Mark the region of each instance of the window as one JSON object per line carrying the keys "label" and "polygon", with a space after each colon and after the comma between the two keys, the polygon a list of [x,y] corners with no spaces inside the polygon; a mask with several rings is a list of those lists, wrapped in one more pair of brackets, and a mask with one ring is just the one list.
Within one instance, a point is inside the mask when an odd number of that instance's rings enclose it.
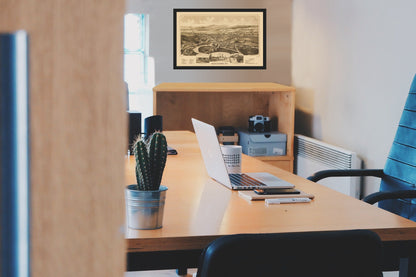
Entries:
{"label": "window", "polygon": [[154,86],[154,62],[153,58],[149,56],[149,16],[144,14],[126,14],[124,18],[124,79],[128,86],[129,94],[129,109],[141,112],[143,118],[147,117],[153,114],[153,106],[152,89]]}

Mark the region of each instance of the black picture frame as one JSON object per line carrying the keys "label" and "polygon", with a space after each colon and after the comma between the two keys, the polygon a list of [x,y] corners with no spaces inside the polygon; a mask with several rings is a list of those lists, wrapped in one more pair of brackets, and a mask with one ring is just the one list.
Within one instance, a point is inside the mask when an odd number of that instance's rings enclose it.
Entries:
{"label": "black picture frame", "polygon": [[174,9],[174,27],[173,42],[174,54],[174,69],[266,69],[266,9]]}

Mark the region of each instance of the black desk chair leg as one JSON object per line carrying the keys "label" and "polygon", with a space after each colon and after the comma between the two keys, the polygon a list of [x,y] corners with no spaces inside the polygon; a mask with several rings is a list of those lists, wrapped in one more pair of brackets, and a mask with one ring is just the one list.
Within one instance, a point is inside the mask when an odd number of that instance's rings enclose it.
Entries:
{"label": "black desk chair leg", "polygon": [[176,271],[177,275],[187,275],[187,268],[185,267],[180,267],[182,268],[178,268]]}
{"label": "black desk chair leg", "polygon": [[399,277],[407,277],[416,276],[416,256],[412,256],[408,258],[401,258],[400,260]]}

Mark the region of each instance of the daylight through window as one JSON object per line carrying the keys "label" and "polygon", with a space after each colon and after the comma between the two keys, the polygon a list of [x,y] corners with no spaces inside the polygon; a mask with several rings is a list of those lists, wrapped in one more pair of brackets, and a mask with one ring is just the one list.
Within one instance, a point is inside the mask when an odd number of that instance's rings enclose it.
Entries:
{"label": "daylight through window", "polygon": [[128,86],[129,94],[129,109],[141,112],[142,114],[142,118],[152,115],[153,100],[152,97],[152,89],[154,86],[154,62],[153,58],[149,56],[149,16],[144,14],[130,14],[125,14],[124,21],[124,79]]}

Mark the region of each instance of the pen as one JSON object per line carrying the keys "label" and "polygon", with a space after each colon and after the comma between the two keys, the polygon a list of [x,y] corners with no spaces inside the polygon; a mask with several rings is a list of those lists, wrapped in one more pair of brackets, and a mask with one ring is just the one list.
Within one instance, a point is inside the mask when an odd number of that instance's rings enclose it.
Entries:
{"label": "pen", "polygon": [[307,198],[274,198],[272,199],[266,199],[265,202],[266,205],[276,204],[280,204],[297,203],[307,203],[311,201],[311,199]]}

